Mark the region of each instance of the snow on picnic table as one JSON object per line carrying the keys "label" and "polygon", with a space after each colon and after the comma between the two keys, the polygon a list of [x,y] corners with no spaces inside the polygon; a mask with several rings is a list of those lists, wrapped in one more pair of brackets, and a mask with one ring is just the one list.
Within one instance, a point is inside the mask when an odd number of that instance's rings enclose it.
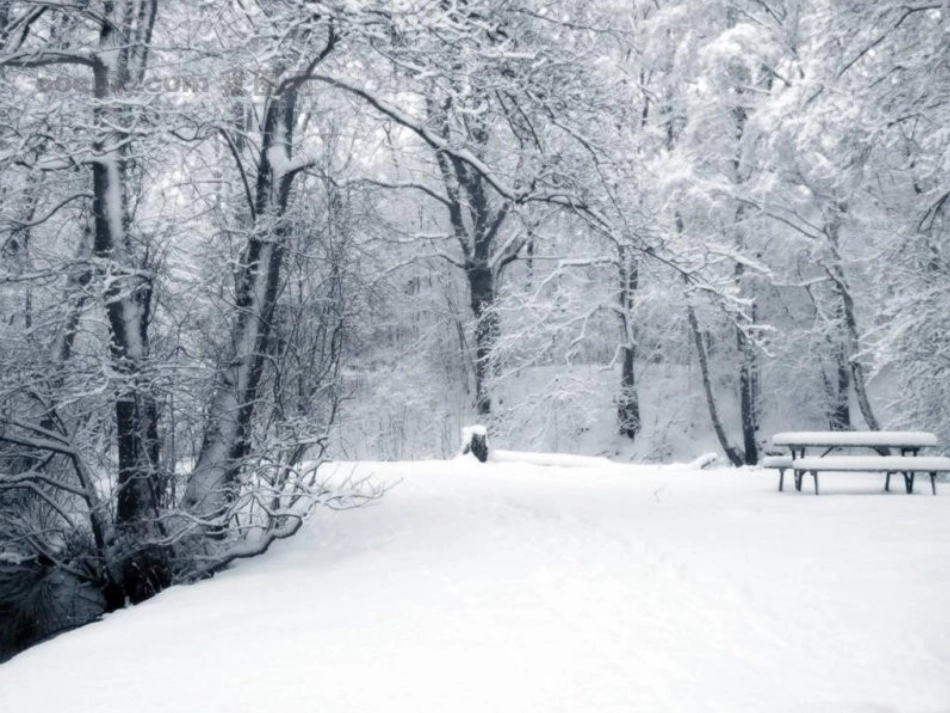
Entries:
{"label": "snow on picnic table", "polygon": [[817,431],[815,432],[783,432],[775,434],[772,438],[772,444],[776,446],[817,446],[840,447],[930,447],[938,445],[935,434],[925,432],[899,431]]}
{"label": "snow on picnic table", "polygon": [[481,464],[467,458],[446,462],[337,464],[338,474],[374,472],[381,481],[401,481],[376,506],[349,512],[319,511],[299,536],[200,585],[175,588],[141,605],[32,649],[0,667],[0,710],[33,713],[151,712],[512,713],[671,711],[950,712],[950,496],[882,494],[879,481],[831,474],[821,497],[776,492],[774,472],[749,469],[701,471],[681,467],[560,467],[511,462]]}

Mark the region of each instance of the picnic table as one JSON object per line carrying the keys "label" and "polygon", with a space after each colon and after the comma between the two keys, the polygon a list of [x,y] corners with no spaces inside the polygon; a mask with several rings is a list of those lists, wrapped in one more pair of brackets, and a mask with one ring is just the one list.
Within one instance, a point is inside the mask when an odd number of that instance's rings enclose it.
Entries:
{"label": "picnic table", "polygon": [[[903,474],[906,492],[912,494],[915,474],[921,472],[930,474],[933,495],[936,495],[936,474],[942,472],[950,472],[950,458],[939,456],[919,456],[920,449],[937,446],[937,438],[933,433],[902,431],[804,431],[777,433],[772,438],[773,446],[789,448],[789,456],[767,456],[762,463],[764,467],[778,469],[780,473],[779,490],[783,490],[784,473],[787,468],[794,472],[796,490],[801,491],[803,475],[810,474],[814,477],[815,493],[818,494],[818,474],[823,471],[844,472],[886,472],[885,490],[889,492],[890,476],[895,473]],[[868,449],[876,455],[829,455],[843,449]],[[900,455],[891,455],[891,448],[899,451]]]}

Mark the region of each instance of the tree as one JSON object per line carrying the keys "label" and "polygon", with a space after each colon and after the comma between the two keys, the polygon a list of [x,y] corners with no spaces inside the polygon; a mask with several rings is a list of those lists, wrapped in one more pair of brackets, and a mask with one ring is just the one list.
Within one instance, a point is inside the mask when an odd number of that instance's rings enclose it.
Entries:
{"label": "tree", "polygon": [[[875,257],[843,293],[844,316],[851,333],[851,363],[861,366],[854,385],[862,375],[893,371],[899,383],[896,412],[891,418],[910,428],[928,427],[943,435],[947,433],[944,383],[945,359],[945,302],[939,285],[944,281],[946,241],[945,218],[947,188],[940,157],[946,155],[946,107],[950,84],[946,70],[946,10],[936,5],[883,2],[866,7],[835,1],[821,17],[824,26],[842,37],[843,48],[829,65],[832,73],[820,98],[829,105],[839,96],[839,108],[846,100],[850,129],[841,139],[848,142],[839,162],[852,178],[853,193],[843,205],[841,232],[845,237],[848,224],[870,240]],[[872,303],[866,309],[884,313],[866,317],[864,329],[847,313],[860,307],[859,296]],[[873,289],[859,290],[865,279]]]}
{"label": "tree", "polygon": [[[53,67],[81,71],[92,88],[92,98],[82,107],[88,114],[87,144],[33,165],[34,170],[71,171],[78,165],[89,170],[91,201],[93,280],[99,287],[108,320],[118,466],[116,506],[117,544],[106,530],[101,549],[129,549],[109,571],[114,597],[125,597],[147,585],[137,582],[137,572],[147,569],[160,587],[169,580],[166,567],[134,544],[139,530],[152,531],[157,525],[161,473],[158,461],[158,412],[150,375],[149,323],[151,318],[152,282],[146,256],[131,233],[130,212],[133,144],[145,115],[125,94],[129,86],[140,84],[146,72],[157,7],[153,0],[132,0],[105,4],[101,11],[90,16],[71,8],[55,9],[23,2],[9,18],[0,66],[24,69]],[[52,453],[63,452],[62,440],[73,437],[50,408],[37,424],[19,423],[22,429],[44,437],[41,447]],[[147,565],[135,563],[142,556],[150,561]],[[124,530],[137,532],[126,541]]]}
{"label": "tree", "polygon": [[325,16],[318,8],[304,8],[292,1],[263,13],[269,25],[283,27],[299,44],[288,58],[280,57],[273,68],[276,79],[266,98],[259,132],[260,143],[253,160],[256,176],[253,190],[248,181],[243,157],[235,151],[239,142],[229,128],[217,127],[234,151],[240,174],[244,176],[250,226],[235,278],[235,317],[229,343],[217,379],[201,450],[184,496],[183,507],[210,522],[220,519],[234,500],[240,466],[250,449],[250,431],[263,369],[270,342],[285,250],[289,232],[286,212],[294,179],[308,164],[293,162],[294,139],[300,89],[309,74],[331,53],[340,38],[332,17]]}
{"label": "tree", "polygon": [[[296,297],[320,300],[324,308],[315,319],[303,320],[293,299],[282,300],[284,254],[289,245],[302,249],[314,235],[287,216],[293,181],[313,159],[291,165],[301,75],[323,60],[339,40],[330,16],[320,8],[272,7],[268,25],[287,23],[295,41],[285,57],[274,57],[278,80],[266,98],[257,147],[246,144],[247,132],[219,112],[209,117],[200,102],[189,105],[151,90],[147,71],[157,35],[167,39],[178,31],[171,13],[159,18],[156,3],[128,1],[95,8],[6,3],[0,70],[14,79],[3,87],[8,96],[20,96],[30,80],[58,100],[33,104],[5,129],[6,138],[27,148],[0,155],[0,190],[17,197],[3,217],[3,245],[17,269],[3,272],[0,286],[15,302],[2,305],[11,345],[0,356],[9,367],[0,386],[0,497],[2,549],[11,556],[10,577],[0,576],[0,607],[26,622],[36,590],[62,578],[91,583],[102,596],[88,616],[149,597],[170,583],[205,575],[235,558],[262,552],[275,540],[293,534],[314,504],[356,502],[318,482],[315,467],[300,464],[307,447],[322,445],[312,432],[293,432],[291,411],[310,410],[315,399],[327,397],[327,419],[313,430],[325,431],[338,401],[331,388],[342,360],[343,257],[331,253],[328,294],[309,284]],[[187,237],[171,241],[188,219],[198,235],[209,229],[207,214],[168,217],[163,210],[202,182],[202,170],[181,161],[196,181],[175,182],[165,157],[205,152],[216,135],[238,162],[232,174],[248,199],[242,233],[247,239],[237,267],[230,339],[206,352],[227,357],[217,366],[194,363],[200,336],[186,331],[210,319],[209,306],[173,282],[182,270],[165,262],[190,245]],[[183,406],[193,424],[202,405],[189,387],[190,375],[205,367],[218,377],[216,388],[198,388],[209,396],[207,433],[194,470],[186,476],[183,497],[175,441]],[[288,410],[286,382],[303,345],[327,349],[308,364],[316,370],[297,381],[296,404]],[[273,379],[280,428],[267,425],[274,412],[256,408],[269,364],[275,364]],[[251,452],[254,428],[271,437],[269,458]],[[50,632],[41,627],[11,633],[15,643]],[[373,488],[350,488],[356,500],[375,496]],[[345,223],[340,208],[328,207],[334,227]],[[172,397],[185,393],[190,399],[174,408]],[[171,312],[191,300],[184,318]],[[254,154],[251,171],[241,160]]]}
{"label": "tree", "polygon": [[445,208],[448,225],[462,255],[439,252],[440,256],[463,271],[469,288],[469,301],[474,319],[476,410],[482,416],[492,409],[487,383],[500,326],[495,306],[498,284],[506,267],[516,260],[530,240],[530,231],[507,230],[511,213],[525,214],[538,205],[553,205],[572,211],[588,201],[575,169],[554,152],[554,145],[566,154],[579,146],[586,151],[583,133],[576,128],[574,119],[585,113],[585,86],[566,67],[576,72],[581,66],[563,58],[570,49],[570,24],[553,23],[542,15],[503,0],[485,0],[454,5],[432,6],[422,13],[384,13],[389,26],[386,45],[373,35],[366,35],[370,49],[381,54],[397,68],[399,84],[391,89],[392,96],[336,75],[315,73],[309,78],[349,92],[413,135],[434,157],[440,185],[424,181],[389,182],[392,188],[415,188]]}

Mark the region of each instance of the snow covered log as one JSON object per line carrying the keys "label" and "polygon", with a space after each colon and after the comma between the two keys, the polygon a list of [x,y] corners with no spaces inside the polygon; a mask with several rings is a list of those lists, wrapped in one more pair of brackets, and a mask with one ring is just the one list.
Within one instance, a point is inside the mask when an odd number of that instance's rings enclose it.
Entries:
{"label": "snow covered log", "polygon": [[714,464],[718,459],[718,454],[711,452],[702,455],[690,461],[687,465],[690,469],[705,469]]}

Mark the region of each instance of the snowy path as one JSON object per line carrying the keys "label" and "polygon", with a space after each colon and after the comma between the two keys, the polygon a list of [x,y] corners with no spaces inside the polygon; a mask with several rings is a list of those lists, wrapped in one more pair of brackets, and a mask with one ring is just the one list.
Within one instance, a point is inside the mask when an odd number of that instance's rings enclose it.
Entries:
{"label": "snowy path", "polygon": [[360,465],[383,479],[404,479],[379,505],[356,512],[318,512],[304,532],[258,561],[247,562],[205,584],[168,591],[155,600],[27,652],[0,668],[0,711],[84,713],[117,710],[218,713],[282,711],[436,713],[672,711],[918,713],[950,712],[950,485],[939,495],[880,494],[882,478],[828,474],[823,495],[775,492],[775,474],[676,468],[554,468],[525,464],[464,461]]}

